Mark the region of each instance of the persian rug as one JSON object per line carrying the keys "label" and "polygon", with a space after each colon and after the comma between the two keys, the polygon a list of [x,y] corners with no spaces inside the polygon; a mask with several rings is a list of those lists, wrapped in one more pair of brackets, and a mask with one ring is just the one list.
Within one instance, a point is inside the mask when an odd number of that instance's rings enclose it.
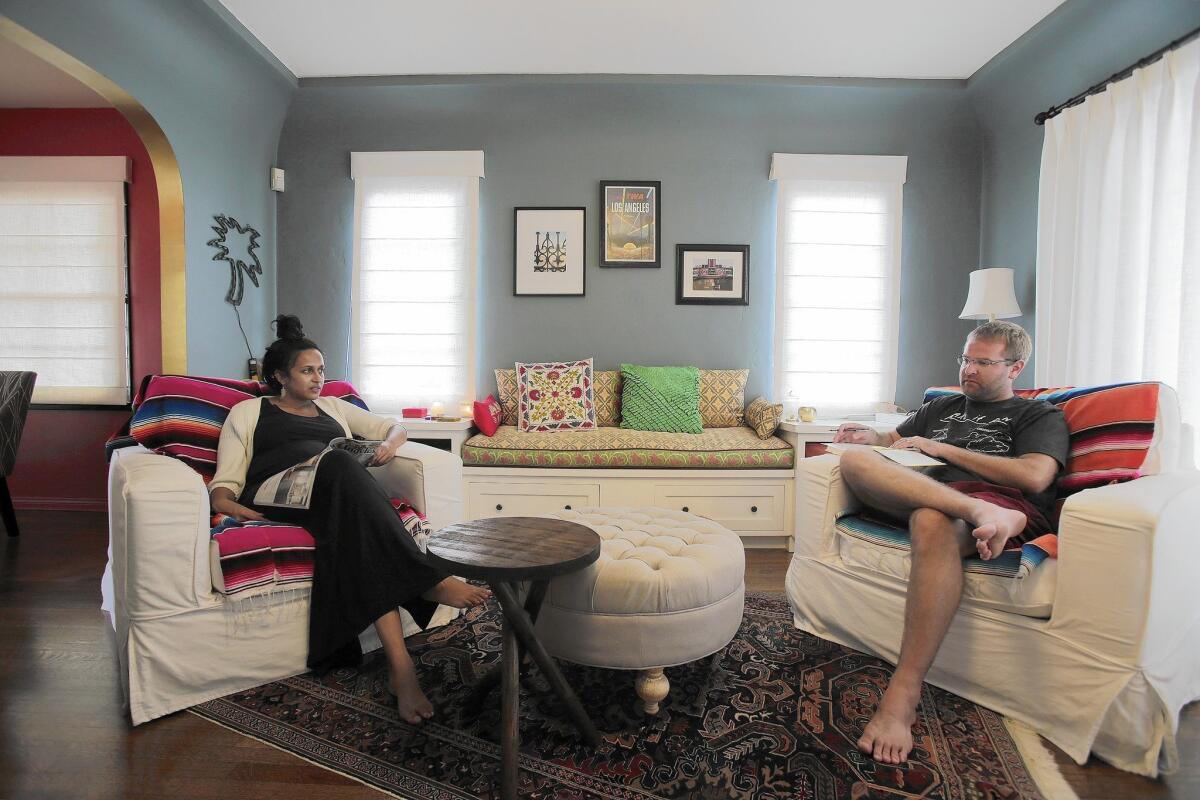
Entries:
{"label": "persian rug", "polygon": [[[839,800],[843,798],[1032,799],[1043,798],[1000,715],[926,684],[918,713],[914,750],[904,766],[879,765],[854,747],[892,672],[888,663],[794,629],[787,601],[780,595],[750,593],[738,636],[715,656],[665,670],[672,688],[658,716],[641,715],[631,673],[562,663],[563,672],[600,730],[603,744],[595,751],[580,743],[564,709],[533,666],[522,683],[520,793],[523,798],[653,800],[672,798],[793,798]],[[499,757],[499,691],[494,691],[480,707],[468,708],[468,690],[501,655],[501,616],[495,602],[471,610],[447,626],[409,638],[409,647],[437,716],[419,727],[401,723],[386,689],[387,672],[381,652],[368,653],[360,667],[280,680],[193,707],[194,713],[400,798],[495,798]]]}

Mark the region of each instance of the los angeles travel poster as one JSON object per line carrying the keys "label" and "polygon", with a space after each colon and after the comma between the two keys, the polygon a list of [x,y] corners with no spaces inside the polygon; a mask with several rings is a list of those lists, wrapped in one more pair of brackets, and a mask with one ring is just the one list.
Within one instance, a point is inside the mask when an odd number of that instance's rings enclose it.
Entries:
{"label": "los angeles travel poster", "polygon": [[661,189],[658,181],[601,181],[602,216],[601,247],[601,267],[659,267],[659,208]]}

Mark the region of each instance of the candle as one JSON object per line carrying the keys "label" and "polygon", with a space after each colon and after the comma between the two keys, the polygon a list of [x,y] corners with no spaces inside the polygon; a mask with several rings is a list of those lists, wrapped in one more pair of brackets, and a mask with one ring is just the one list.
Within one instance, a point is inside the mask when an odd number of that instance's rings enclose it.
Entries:
{"label": "candle", "polygon": [[461,417],[469,419],[473,416],[473,403],[469,401],[465,401],[460,404],[459,411]]}
{"label": "candle", "polygon": [[444,415],[444,407],[443,403],[439,401],[434,401],[430,407],[430,414],[434,417],[440,417]]}

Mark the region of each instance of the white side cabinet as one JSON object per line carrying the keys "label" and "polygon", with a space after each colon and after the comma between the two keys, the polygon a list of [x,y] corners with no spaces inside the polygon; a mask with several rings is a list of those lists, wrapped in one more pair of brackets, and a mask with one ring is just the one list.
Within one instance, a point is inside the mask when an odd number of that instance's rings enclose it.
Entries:
{"label": "white side cabinet", "polygon": [[472,435],[474,424],[469,418],[452,421],[439,421],[409,418],[411,419],[399,419],[400,424],[407,430],[408,439],[442,447],[461,457],[461,445]]}

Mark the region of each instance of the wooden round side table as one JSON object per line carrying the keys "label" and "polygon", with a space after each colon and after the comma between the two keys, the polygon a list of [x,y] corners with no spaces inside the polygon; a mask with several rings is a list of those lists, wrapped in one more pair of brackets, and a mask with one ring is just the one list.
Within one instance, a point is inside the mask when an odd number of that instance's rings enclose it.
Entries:
{"label": "wooden round side table", "polygon": [[[583,568],[597,560],[601,546],[600,537],[591,529],[577,523],[538,517],[511,517],[486,519],[452,525],[435,532],[427,543],[428,562],[449,572],[487,582],[495,593],[504,615],[501,667],[501,796],[507,800],[517,799],[517,774],[519,739],[519,674],[522,650],[526,649],[568,711],[583,740],[594,747],[599,745],[599,734],[578,699],[534,633],[534,625],[550,578]],[[515,582],[532,581],[525,605],[521,604]],[[494,679],[485,676],[480,685],[490,686]]]}

